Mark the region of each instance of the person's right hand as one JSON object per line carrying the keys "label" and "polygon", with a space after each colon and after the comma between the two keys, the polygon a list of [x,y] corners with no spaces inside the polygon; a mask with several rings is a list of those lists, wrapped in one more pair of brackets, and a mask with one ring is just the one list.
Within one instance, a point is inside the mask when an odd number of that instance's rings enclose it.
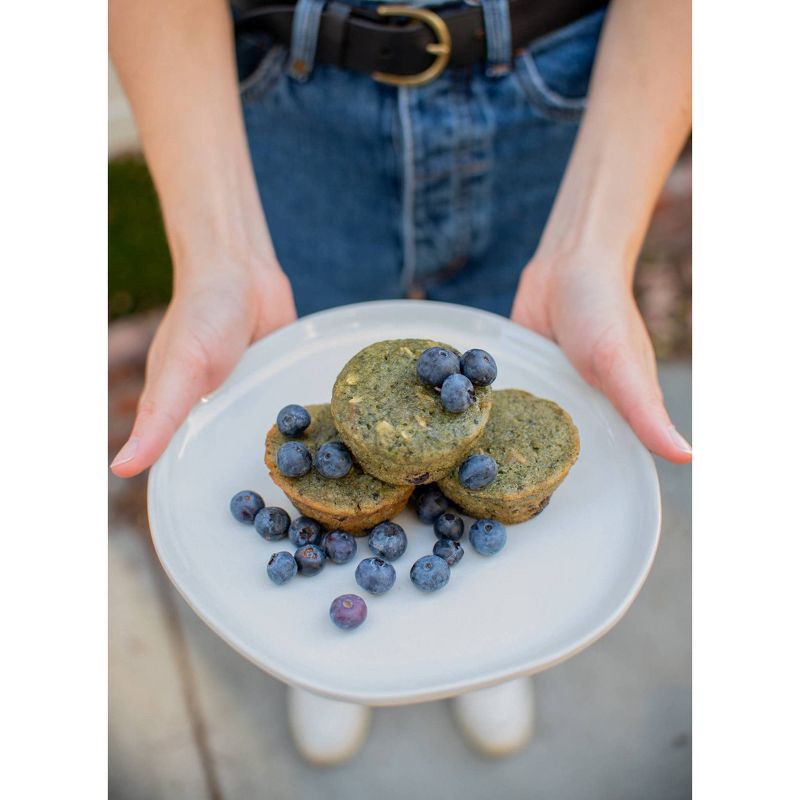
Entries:
{"label": "person's right hand", "polygon": [[247,346],[272,331],[297,319],[290,282],[275,261],[253,267],[234,267],[199,271],[182,277],[148,353],[145,383],[131,435],[112,463],[111,470],[120,477],[134,476],[153,464],[166,448],[172,436],[198,400],[219,386],[233,369]]}

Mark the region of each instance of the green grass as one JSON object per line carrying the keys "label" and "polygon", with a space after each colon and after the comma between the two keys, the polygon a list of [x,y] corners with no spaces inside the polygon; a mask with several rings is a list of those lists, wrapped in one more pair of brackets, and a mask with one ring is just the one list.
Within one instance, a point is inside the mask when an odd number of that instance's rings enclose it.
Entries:
{"label": "green grass", "polygon": [[162,224],[157,197],[145,163],[140,157],[129,157],[108,162],[108,308],[110,320],[129,314],[164,306],[170,300],[172,283],[171,262]]}

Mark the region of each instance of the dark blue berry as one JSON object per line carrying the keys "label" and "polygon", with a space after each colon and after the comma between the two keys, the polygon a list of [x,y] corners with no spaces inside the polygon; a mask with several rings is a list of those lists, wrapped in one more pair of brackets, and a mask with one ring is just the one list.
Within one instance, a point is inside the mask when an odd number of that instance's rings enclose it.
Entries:
{"label": "dark blue berry", "polygon": [[418,516],[423,523],[432,524],[438,516],[446,511],[449,506],[449,501],[435,485],[428,485],[416,491],[413,497],[413,503]]}
{"label": "dark blue berry", "polygon": [[367,616],[367,607],[365,601],[357,595],[351,594],[345,594],[334,599],[330,607],[329,615],[332,621],[339,628],[345,630],[351,630],[360,626],[365,620]]}
{"label": "dark blue berry", "polygon": [[496,378],[497,374],[497,366],[493,357],[485,351],[480,349],[471,349],[462,355],[460,362],[460,367],[462,374],[466,376],[475,386],[487,386],[492,384]]}
{"label": "dark blue berry", "polygon": [[385,521],[375,526],[370,533],[368,539],[369,549],[377,556],[387,561],[394,561],[405,553],[407,546],[407,537],[402,527],[392,521]]}
{"label": "dark blue berry", "polygon": [[232,514],[237,521],[247,524],[253,524],[257,514],[265,505],[262,497],[257,493],[251,490],[243,490],[234,495],[230,502],[230,509]]}
{"label": "dark blue berry", "polygon": [[357,582],[364,590],[377,595],[385,593],[391,589],[396,579],[395,569],[391,564],[379,558],[368,558],[361,561],[356,568],[355,576]]}
{"label": "dark blue berry", "polygon": [[466,459],[461,465],[459,469],[459,480],[464,487],[471,490],[477,490],[485,487],[494,481],[497,475],[497,463],[492,457],[486,454],[475,454]]}
{"label": "dark blue berry", "polygon": [[292,521],[288,529],[288,535],[291,542],[297,547],[301,547],[307,544],[320,545],[323,534],[322,528],[318,522],[305,516],[301,516]]}
{"label": "dark blue berry", "polygon": [[331,441],[324,444],[317,450],[315,458],[315,464],[318,471],[324,478],[341,478],[348,474],[352,466],[352,456],[346,446],[340,442],[336,441]]}
{"label": "dark blue berry", "polygon": [[271,541],[279,540],[285,537],[289,528],[290,520],[289,516],[286,511],[278,507],[264,507],[256,515],[254,522],[254,526],[257,532],[265,539]]}
{"label": "dark blue berry", "polygon": [[464,530],[464,523],[461,517],[451,512],[446,512],[438,516],[434,523],[434,532],[438,538],[456,541],[462,538]]}
{"label": "dark blue berry", "polygon": [[325,551],[326,555],[333,563],[342,564],[349,562],[355,556],[357,549],[357,544],[354,537],[350,534],[339,530],[334,530],[326,534],[322,541],[322,546]]}
{"label": "dark blue berry", "polygon": [[438,555],[426,555],[417,560],[412,567],[410,574],[412,582],[421,590],[427,592],[432,592],[440,589],[448,583],[450,576],[450,569],[446,561]]}
{"label": "dark blue berry", "polygon": [[294,555],[300,575],[307,576],[313,576],[321,572],[325,564],[326,558],[324,551],[319,546],[312,544],[308,544],[298,548]]}
{"label": "dark blue berry", "polygon": [[446,539],[438,539],[433,548],[433,554],[445,560],[450,568],[459,562],[463,556],[464,550],[458,541],[453,541]]}
{"label": "dark blue berry", "polygon": [[440,399],[445,410],[451,413],[462,413],[468,409],[470,405],[476,402],[476,398],[473,385],[469,379],[460,373],[448,376],[442,385],[440,395]]}
{"label": "dark blue berry", "polygon": [[286,551],[282,551],[273,554],[270,558],[268,563],[267,570],[268,577],[277,585],[281,585],[296,575],[298,570],[298,566],[294,556],[290,553]]}
{"label": "dark blue berry", "polygon": [[276,460],[279,471],[284,475],[288,477],[299,477],[305,475],[310,471],[312,464],[312,458],[307,448],[299,442],[291,441],[282,445],[277,452]]}
{"label": "dark blue berry", "polygon": [[489,519],[480,519],[473,523],[469,532],[469,540],[477,552],[483,555],[493,555],[500,551],[505,546],[507,539],[506,529],[503,524],[497,521]]}
{"label": "dark blue berry", "polygon": [[424,384],[431,386],[441,386],[445,379],[450,375],[460,372],[460,364],[459,357],[451,351],[440,347],[431,347],[421,353],[416,364],[416,371],[419,378]]}
{"label": "dark blue berry", "polygon": [[281,409],[277,416],[277,426],[280,432],[286,436],[296,436],[303,432],[309,425],[311,421],[309,412],[302,406],[295,404],[290,404]]}

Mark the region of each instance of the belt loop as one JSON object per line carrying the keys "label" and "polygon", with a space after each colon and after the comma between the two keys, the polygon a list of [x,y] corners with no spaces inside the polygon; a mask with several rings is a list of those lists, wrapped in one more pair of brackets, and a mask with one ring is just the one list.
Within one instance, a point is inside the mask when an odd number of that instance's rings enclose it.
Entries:
{"label": "belt loop", "polygon": [[481,0],[486,38],[486,75],[492,77],[499,77],[507,74],[511,69],[512,57],[510,16],[508,0]]}
{"label": "belt loop", "polygon": [[325,0],[300,0],[296,3],[293,17],[289,65],[289,75],[299,82],[307,81],[313,69],[317,46],[318,35],[321,15],[325,4]]}

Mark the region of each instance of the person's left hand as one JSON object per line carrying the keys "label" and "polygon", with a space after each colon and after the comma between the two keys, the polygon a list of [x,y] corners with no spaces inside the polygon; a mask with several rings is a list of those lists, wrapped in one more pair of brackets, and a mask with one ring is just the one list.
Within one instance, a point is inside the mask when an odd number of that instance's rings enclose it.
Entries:
{"label": "person's left hand", "polygon": [[596,253],[572,253],[565,256],[544,258],[537,255],[523,271],[511,315],[513,320],[557,342],[585,380],[605,393],[628,422],[643,443],[654,453],[674,463],[686,463],[692,459],[691,448],[672,423],[665,408],[657,375],[654,351],[645,326],[634,300],[629,276],[633,272]]}

